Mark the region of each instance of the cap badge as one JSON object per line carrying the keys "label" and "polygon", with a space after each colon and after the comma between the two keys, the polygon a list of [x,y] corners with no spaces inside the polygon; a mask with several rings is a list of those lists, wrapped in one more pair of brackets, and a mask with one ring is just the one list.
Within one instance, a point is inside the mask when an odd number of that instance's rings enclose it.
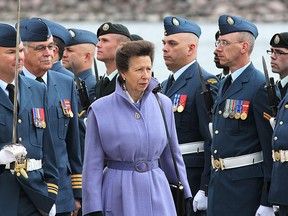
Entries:
{"label": "cap badge", "polygon": [[276,35],[274,39],[274,43],[277,44],[279,44],[280,40],[280,39],[279,35]]}
{"label": "cap badge", "polygon": [[234,19],[232,17],[228,16],[226,20],[226,22],[230,25],[234,25],[235,23]]}
{"label": "cap badge", "polygon": [[164,29],[164,30],[164,34],[166,37],[167,33],[166,29]]}
{"label": "cap badge", "polygon": [[180,22],[174,17],[172,20],[172,24],[176,26],[179,26],[180,24]]}
{"label": "cap badge", "polygon": [[105,23],[102,28],[104,30],[102,31],[107,31],[109,28],[109,24]]}
{"label": "cap badge", "polygon": [[72,38],[74,38],[76,35],[74,31],[70,29],[69,32],[70,33]]}

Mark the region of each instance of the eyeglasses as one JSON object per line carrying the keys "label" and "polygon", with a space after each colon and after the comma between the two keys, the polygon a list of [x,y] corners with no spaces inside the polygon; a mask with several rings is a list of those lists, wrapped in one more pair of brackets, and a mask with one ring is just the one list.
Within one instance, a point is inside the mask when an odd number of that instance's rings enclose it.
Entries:
{"label": "eyeglasses", "polygon": [[266,50],[267,54],[270,55],[275,54],[277,56],[283,55],[287,55],[288,53],[283,52],[279,50],[275,50],[271,49],[273,50]]}
{"label": "eyeglasses", "polygon": [[230,42],[223,40],[219,40],[215,42],[215,46],[216,48],[219,44],[222,48],[223,47],[236,43],[243,43],[241,41],[235,42]]}
{"label": "eyeglasses", "polygon": [[27,47],[32,48],[36,51],[41,52],[42,52],[46,50],[47,47],[49,51],[50,50],[54,50],[52,49],[56,46],[55,45],[54,43],[50,44],[48,46],[40,45],[36,46],[26,45]]}

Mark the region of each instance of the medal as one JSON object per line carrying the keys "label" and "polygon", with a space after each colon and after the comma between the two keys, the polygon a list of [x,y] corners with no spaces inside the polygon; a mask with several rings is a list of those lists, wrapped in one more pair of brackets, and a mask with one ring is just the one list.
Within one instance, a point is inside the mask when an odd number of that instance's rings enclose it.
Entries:
{"label": "medal", "polygon": [[229,113],[229,118],[234,118],[235,116],[235,110],[234,112],[235,108],[235,101],[237,100],[232,100],[231,98],[230,102]]}
{"label": "medal", "polygon": [[179,104],[177,110],[179,112],[183,112],[183,111],[185,108],[187,99],[187,95],[180,95]]}
{"label": "medal", "polygon": [[60,102],[60,104],[62,108],[63,114],[67,117],[71,117],[71,119],[74,115],[71,108],[70,101],[67,99],[61,99]]}
{"label": "medal", "polygon": [[240,119],[242,110],[242,105],[243,101],[241,100],[237,100],[236,103],[236,108],[235,119]]}
{"label": "medal", "polygon": [[178,105],[180,96],[180,94],[176,94],[174,95],[173,104],[173,109],[172,107],[174,113],[175,111],[176,113]]}
{"label": "medal", "polygon": [[44,109],[42,108],[32,108],[33,122],[35,126],[35,127],[42,128],[46,128],[45,117]]}
{"label": "medal", "polygon": [[223,115],[224,118],[228,118],[229,114],[229,113],[228,109],[229,111],[230,99],[226,99],[226,102],[224,110]]}
{"label": "medal", "polygon": [[245,120],[248,116],[249,107],[250,101],[243,101],[242,109],[241,118],[243,120]]}

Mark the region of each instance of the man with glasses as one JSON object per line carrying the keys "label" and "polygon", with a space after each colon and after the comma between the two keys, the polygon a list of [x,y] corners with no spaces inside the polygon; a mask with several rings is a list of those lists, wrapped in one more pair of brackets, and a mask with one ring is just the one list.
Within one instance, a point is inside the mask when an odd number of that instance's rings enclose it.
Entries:
{"label": "man with glasses", "polygon": [[58,195],[56,201],[56,209],[57,215],[67,216],[72,214],[77,215],[77,212],[80,207],[80,200],[82,196],[82,168],[81,153],[78,122],[78,113],[76,89],[72,78],[54,71],[50,70],[53,64],[54,48],[54,43],[52,34],[47,24],[40,19],[30,19],[20,21],[20,34],[23,41],[25,59],[24,61],[23,74],[28,77],[37,80],[47,87],[47,106],[48,114],[47,121],[50,123],[53,140],[55,145],[55,149],[58,161],[59,183]]}
{"label": "man with glasses", "polygon": [[273,216],[273,209],[268,201],[268,195],[272,168],[271,145],[272,129],[269,122],[269,116],[271,112],[269,105],[267,91],[265,88],[265,81],[264,74],[255,68],[251,62],[250,58],[258,32],[257,27],[252,23],[242,18],[228,15],[223,15],[219,17],[218,22],[220,33],[216,46],[216,50],[221,65],[229,67],[232,75],[227,76],[220,85],[217,99],[214,105],[213,126],[213,136],[211,150],[212,170],[208,193],[208,216],[246,216],[250,215],[263,216]]}
{"label": "man with glasses", "polygon": [[270,42],[271,48],[270,50],[267,50],[267,54],[269,54],[271,58],[271,64],[272,72],[275,73],[279,74],[280,80],[277,85],[281,94],[281,99],[282,97],[283,99],[286,94],[288,86],[288,36],[288,32],[281,32],[283,33],[278,33],[276,34],[272,37]]}
{"label": "man with glasses", "polygon": [[288,189],[286,184],[288,180],[287,172],[288,170],[288,143],[287,138],[288,130],[287,126],[288,116],[288,95],[287,97],[288,77],[288,32],[281,32],[283,33],[278,33],[273,36],[270,41],[271,49],[266,52],[271,55],[271,63],[272,71],[279,74],[280,78],[278,85],[282,98],[282,99],[278,106],[278,113],[276,117],[276,122],[272,138],[272,146],[273,167],[270,190],[269,196],[269,200],[271,203],[279,206],[279,216],[288,216],[288,198],[287,200]]}

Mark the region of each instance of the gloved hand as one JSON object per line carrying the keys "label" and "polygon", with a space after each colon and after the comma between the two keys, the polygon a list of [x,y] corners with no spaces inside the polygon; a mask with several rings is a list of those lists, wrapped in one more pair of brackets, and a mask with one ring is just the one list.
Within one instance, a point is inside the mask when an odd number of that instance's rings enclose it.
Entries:
{"label": "gloved hand", "polygon": [[260,205],[256,212],[255,216],[274,216],[274,212],[272,207],[271,207]]}
{"label": "gloved hand", "polygon": [[84,118],[83,122],[84,122],[85,127],[87,127],[87,118]]}
{"label": "gloved hand", "polygon": [[275,117],[271,117],[269,120],[271,126],[273,130],[274,130],[276,123],[276,118]]}
{"label": "gloved hand", "polygon": [[185,201],[185,216],[190,216],[192,211],[192,207],[191,198],[186,198]]}
{"label": "gloved hand", "polygon": [[212,139],[213,137],[213,123],[211,122],[209,122],[208,126],[211,137]]}
{"label": "gloved hand", "polygon": [[273,205],[273,209],[275,216],[279,216],[279,206]]}
{"label": "gloved hand", "polygon": [[16,159],[12,152],[8,151],[4,149],[3,148],[0,152],[0,164],[10,164],[12,162],[16,161]]}
{"label": "gloved hand", "polygon": [[193,202],[193,209],[195,213],[198,210],[206,210],[207,208],[207,202],[208,198],[205,196],[205,192],[203,190],[199,190],[195,196]]}
{"label": "gloved hand", "polygon": [[56,206],[54,203],[49,213],[49,216],[55,216],[56,214]]}

